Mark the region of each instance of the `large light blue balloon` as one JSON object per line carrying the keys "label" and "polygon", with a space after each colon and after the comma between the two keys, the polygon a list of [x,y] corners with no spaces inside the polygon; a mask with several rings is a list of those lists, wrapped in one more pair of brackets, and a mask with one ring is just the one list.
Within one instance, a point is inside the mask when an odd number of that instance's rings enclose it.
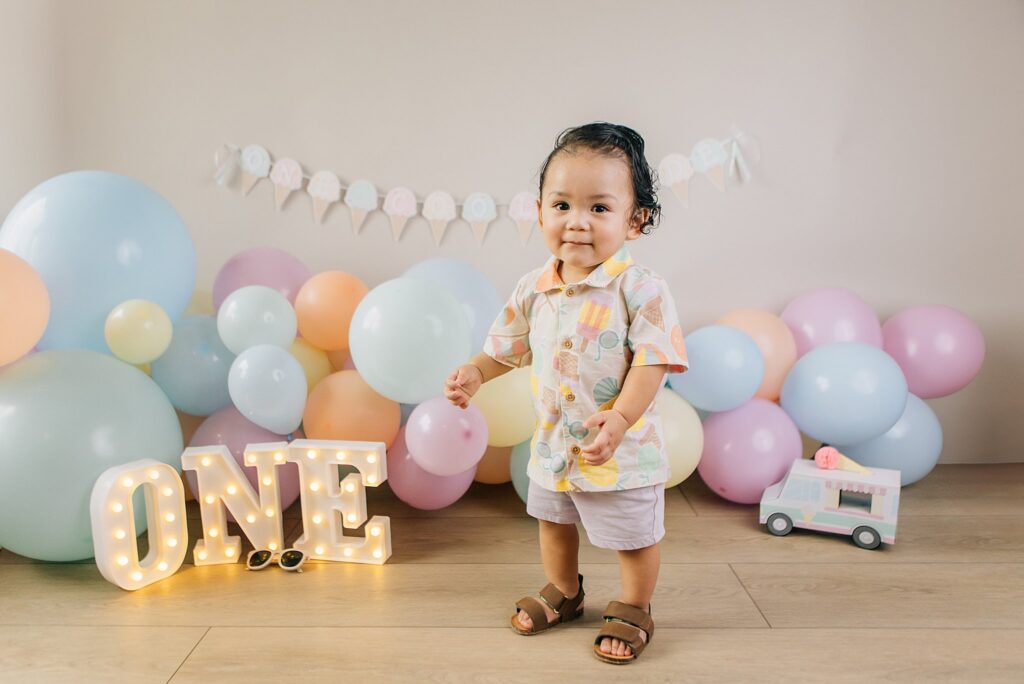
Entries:
{"label": "large light blue balloon", "polygon": [[294,432],[301,423],[307,396],[307,380],[301,364],[286,350],[274,345],[263,344],[251,347],[242,352],[232,364],[229,375],[228,384],[231,399],[237,409],[250,421],[277,434],[288,434]]}
{"label": "large light blue balloon", "polygon": [[215,317],[205,315],[188,315],[181,318],[174,326],[171,344],[165,353],[151,364],[152,377],[166,394],[174,407],[190,415],[207,416],[231,404],[228,386],[228,375],[235,357],[220,340]]}
{"label": "large light blue balloon", "polygon": [[906,380],[897,363],[881,349],[864,343],[844,342],[824,345],[813,349],[798,360],[785,379],[779,403],[802,431],[814,439],[831,444],[853,444],[873,438],[887,431],[900,419],[906,405],[908,393]]}
{"label": "large light blue balloon", "polygon": [[250,347],[262,344],[269,344],[286,349],[294,342],[297,330],[297,318],[291,303],[278,291],[262,285],[253,285],[240,288],[227,296],[217,313],[217,327],[219,335],[227,348],[235,354],[239,354]]}
{"label": "large light blue balloon", "polygon": [[416,404],[443,393],[445,378],[456,368],[468,360],[471,352],[470,328],[463,307],[442,287],[432,282],[414,278],[398,278],[384,283],[373,289],[362,299],[355,312],[350,327],[350,348],[352,360],[365,381],[378,393],[399,403]]}
{"label": "large light blue balloon", "polygon": [[11,211],[0,230],[0,246],[20,256],[35,268],[49,289],[51,311],[49,323],[38,345],[40,349],[79,347],[108,352],[103,330],[106,317],[115,306],[129,299],[144,299],[157,303],[175,322],[186,309],[195,285],[196,257],[192,240],[178,213],[162,196],[136,180],[116,174],[98,171],[79,171],[54,177],[31,190]]}
{"label": "large light blue balloon", "polygon": [[414,265],[404,273],[403,277],[418,278],[431,281],[443,287],[463,306],[470,324],[473,350],[478,351],[483,348],[489,329],[501,311],[503,302],[496,289],[484,273],[469,263],[456,259],[439,257],[425,260]]}
{"label": "large light blue balloon", "polygon": [[527,474],[527,469],[531,454],[531,438],[513,447],[511,454],[510,467],[513,485],[516,492],[519,497],[525,504],[527,501],[529,485],[529,478]]}
{"label": "large light blue balloon", "polygon": [[[109,468],[143,458],[152,458],[180,469],[183,434],[173,408],[157,385],[141,371],[112,357],[87,350],[53,350],[36,353],[0,370],[0,545],[15,553],[44,561],[76,561],[94,556],[90,514],[90,496],[96,479]],[[145,507],[135,505],[136,531],[146,530]]]}
{"label": "large light blue balloon", "polygon": [[695,408],[717,412],[731,410],[745,403],[753,397],[762,383],[765,371],[763,357],[755,341],[747,334],[734,328],[720,325],[712,325],[701,328],[686,336],[685,342],[690,368],[687,372],[669,375],[669,386]]}
{"label": "large light blue balloon", "polygon": [[943,446],[943,433],[938,419],[926,402],[910,393],[904,412],[895,425],[882,435],[855,445],[835,445],[838,450],[864,466],[893,469],[901,471],[901,484],[905,486],[921,480],[934,468],[941,454]]}

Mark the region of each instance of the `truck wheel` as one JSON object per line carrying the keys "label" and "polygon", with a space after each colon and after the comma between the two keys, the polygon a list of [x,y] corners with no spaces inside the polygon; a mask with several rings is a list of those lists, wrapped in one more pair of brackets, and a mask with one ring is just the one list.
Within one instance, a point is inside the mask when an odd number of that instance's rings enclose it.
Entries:
{"label": "truck wheel", "polygon": [[861,548],[868,549],[876,549],[881,543],[881,539],[879,533],[871,527],[865,526],[855,528],[852,534],[852,538],[855,544]]}
{"label": "truck wheel", "polygon": [[784,536],[790,533],[794,527],[792,521],[787,515],[780,513],[774,513],[766,521],[767,528],[773,535],[780,536]]}

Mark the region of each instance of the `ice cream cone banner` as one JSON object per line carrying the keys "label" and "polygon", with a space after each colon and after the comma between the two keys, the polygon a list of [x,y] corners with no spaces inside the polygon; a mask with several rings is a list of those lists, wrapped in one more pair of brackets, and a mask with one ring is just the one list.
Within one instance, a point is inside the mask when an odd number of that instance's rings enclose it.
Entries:
{"label": "ice cream cone banner", "polygon": [[368,212],[366,210],[354,207],[350,207],[353,229],[355,234],[358,235],[365,220]]}
{"label": "ice cream cone banner", "polygon": [[671,188],[676,197],[677,197],[685,208],[689,208],[689,192],[688,190],[689,180],[681,180],[672,184]]}
{"label": "ice cream cone banner", "polygon": [[532,232],[535,221],[531,220],[521,220],[516,222],[516,223],[520,237],[523,245],[527,244]]}
{"label": "ice cream cone banner", "polygon": [[259,177],[249,173],[250,172],[243,171],[242,176],[242,189],[243,195],[248,195],[258,181]]}
{"label": "ice cream cone banner", "polygon": [[478,242],[482,245],[489,223],[485,222],[475,222],[471,224],[472,230]]}
{"label": "ice cream cone banner", "polygon": [[409,217],[398,215],[390,215],[390,224],[395,242],[399,241],[406,225]]}
{"label": "ice cream cone banner", "polygon": [[845,455],[839,454],[838,469],[859,473],[860,474],[869,475],[871,471]]}
{"label": "ice cream cone banner", "polygon": [[440,219],[435,219],[430,221],[432,233],[436,244],[439,245],[443,237],[449,222],[448,220]]}
{"label": "ice cream cone banner", "polygon": [[739,183],[744,183],[750,180],[751,176],[750,170],[738,141],[734,139],[730,146],[729,177]]}
{"label": "ice cream cone banner", "polygon": [[725,191],[725,170],[723,166],[717,166],[708,170],[705,175],[709,178],[715,187],[721,191]]}
{"label": "ice cream cone banner", "polygon": [[314,219],[317,224],[322,224],[326,212],[332,203],[328,200],[321,198],[313,198]]}
{"label": "ice cream cone banner", "polygon": [[222,186],[227,186],[231,184],[239,167],[239,152],[237,148],[232,148],[226,145],[222,145],[215,153],[214,157],[215,169],[214,177],[216,182]]}
{"label": "ice cream cone banner", "polygon": [[814,461],[819,468],[831,470],[838,469],[867,475],[872,472],[843,454],[833,447],[829,446],[824,446],[817,450],[814,456]]}
{"label": "ice cream cone banner", "polygon": [[276,210],[281,211],[282,207],[292,191],[290,188],[280,185],[276,185],[274,194]]}

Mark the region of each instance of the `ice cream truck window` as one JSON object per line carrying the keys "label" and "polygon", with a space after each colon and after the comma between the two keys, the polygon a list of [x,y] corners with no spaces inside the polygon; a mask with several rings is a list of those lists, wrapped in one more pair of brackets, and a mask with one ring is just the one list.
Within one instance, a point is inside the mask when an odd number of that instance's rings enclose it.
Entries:
{"label": "ice cream truck window", "polygon": [[872,495],[868,493],[863,493],[841,490],[839,498],[839,508],[851,508],[861,510],[866,512],[870,512],[872,508]]}
{"label": "ice cream truck window", "polygon": [[819,501],[821,494],[821,483],[816,481],[797,477],[792,477],[787,482],[783,496],[788,499],[803,501]]}

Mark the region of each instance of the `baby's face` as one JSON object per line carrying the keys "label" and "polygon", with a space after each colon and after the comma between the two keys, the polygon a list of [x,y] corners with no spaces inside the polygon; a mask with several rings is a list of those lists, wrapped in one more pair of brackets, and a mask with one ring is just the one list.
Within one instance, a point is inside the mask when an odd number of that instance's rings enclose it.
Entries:
{"label": "baby's face", "polygon": [[552,253],[569,267],[573,275],[587,274],[614,254],[626,240],[633,240],[641,235],[640,229],[646,217],[633,215],[634,197],[630,170],[623,159],[585,150],[578,153],[559,153],[549,164],[545,177],[543,193],[538,202],[538,220],[547,245]]}

